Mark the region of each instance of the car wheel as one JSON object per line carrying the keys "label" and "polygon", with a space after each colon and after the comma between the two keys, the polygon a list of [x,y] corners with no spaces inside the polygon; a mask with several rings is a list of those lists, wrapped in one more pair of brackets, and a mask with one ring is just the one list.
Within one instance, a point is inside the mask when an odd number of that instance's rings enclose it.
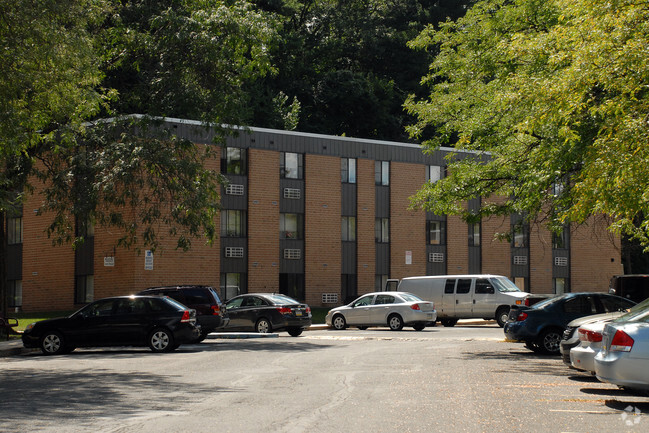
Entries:
{"label": "car wheel", "polygon": [[558,354],[560,351],[560,344],[562,337],[563,332],[557,329],[548,329],[543,331],[537,341],[537,344],[543,353],[552,354]]}
{"label": "car wheel", "polygon": [[297,337],[302,334],[303,330],[303,328],[291,328],[287,329],[288,334],[294,337]]}
{"label": "car wheel", "polygon": [[173,350],[179,346],[174,344],[174,340],[173,336],[169,330],[162,328],[158,328],[153,331],[149,336],[149,346],[152,351],[157,353],[160,352],[168,352]]}
{"label": "car wheel", "polygon": [[65,350],[64,341],[63,336],[59,332],[55,331],[47,331],[43,336],[41,340],[41,348],[42,352],[46,355],[54,355],[63,354]]}
{"label": "car wheel", "polygon": [[525,347],[537,353],[541,353],[541,349],[535,341],[525,341]]}
{"label": "car wheel", "polygon": [[403,326],[403,321],[401,317],[398,314],[394,314],[388,317],[388,325],[392,331],[398,331],[402,330]]}
{"label": "car wheel", "polygon": [[455,326],[458,320],[459,319],[441,319],[440,321],[443,326],[446,327],[451,327]]}
{"label": "car wheel", "polygon": [[272,327],[269,321],[265,318],[261,318],[256,322],[255,327],[255,331],[258,333],[268,333],[272,332]]}
{"label": "car wheel", "polygon": [[413,326],[413,329],[416,331],[422,331],[426,326],[423,324],[417,324]]}
{"label": "car wheel", "polygon": [[368,326],[358,326],[356,327],[360,330],[364,330],[368,329]]}
{"label": "car wheel", "polygon": [[496,320],[498,324],[501,328],[504,327],[505,323],[507,322],[510,310],[510,308],[508,307],[499,307],[496,312],[495,317]]}
{"label": "car wheel", "polygon": [[210,332],[201,332],[200,336],[195,339],[192,342],[191,340],[191,344],[198,344],[205,340],[209,333]]}
{"label": "car wheel", "polygon": [[332,325],[335,330],[344,330],[346,327],[346,322],[345,317],[339,314],[335,316],[334,317],[332,321]]}

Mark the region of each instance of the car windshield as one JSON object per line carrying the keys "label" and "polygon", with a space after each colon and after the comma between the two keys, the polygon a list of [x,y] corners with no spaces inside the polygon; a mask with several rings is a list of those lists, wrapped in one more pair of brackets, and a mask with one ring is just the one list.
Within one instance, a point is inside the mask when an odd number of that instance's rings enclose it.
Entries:
{"label": "car windshield", "polygon": [[491,278],[490,280],[494,287],[500,292],[519,292],[521,291],[512,281],[505,277],[498,277],[496,278]]}
{"label": "car windshield", "polygon": [[424,301],[420,298],[412,294],[408,293],[404,293],[400,296],[407,302],[421,302]]}
{"label": "car windshield", "polygon": [[646,321],[646,317],[645,319],[641,318],[649,314],[649,298],[648,298],[632,307],[629,312],[615,319],[613,322],[641,321]]}

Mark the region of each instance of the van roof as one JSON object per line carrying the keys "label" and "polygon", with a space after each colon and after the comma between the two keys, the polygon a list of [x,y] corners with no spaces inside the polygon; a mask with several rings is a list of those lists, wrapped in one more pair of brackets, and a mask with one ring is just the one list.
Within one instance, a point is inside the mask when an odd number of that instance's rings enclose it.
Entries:
{"label": "van roof", "polygon": [[421,276],[417,276],[405,277],[402,279],[416,279],[423,278],[430,279],[453,278],[490,278],[494,277],[509,278],[503,275],[487,274],[461,274],[459,275],[441,275]]}

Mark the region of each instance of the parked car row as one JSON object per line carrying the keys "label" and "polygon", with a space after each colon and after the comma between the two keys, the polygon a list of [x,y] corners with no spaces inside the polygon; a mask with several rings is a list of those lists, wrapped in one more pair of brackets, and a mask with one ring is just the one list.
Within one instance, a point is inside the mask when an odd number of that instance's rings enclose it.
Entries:
{"label": "parked car row", "polygon": [[312,323],[311,307],[284,295],[264,293],[239,295],[222,304],[217,292],[212,287],[192,285],[149,288],[135,295],[107,298],[90,303],[68,317],[45,320],[29,324],[22,335],[23,345],[28,348],[40,348],[44,354],[51,355],[68,353],[80,347],[133,346],[148,346],[153,352],[166,352],[173,351],[182,344],[193,344],[202,342],[209,333],[216,331],[246,331],[264,333],[286,331],[292,336],[298,336]]}
{"label": "parked car row", "polygon": [[[634,390],[649,392],[649,332],[649,298],[638,304],[628,299],[608,294],[598,293],[570,293],[542,301],[532,307],[512,309],[509,319],[504,328],[505,335],[509,340],[521,341],[534,351],[553,354],[561,353],[563,361],[572,368],[595,375],[599,380]],[[558,335],[562,328],[562,336]]]}

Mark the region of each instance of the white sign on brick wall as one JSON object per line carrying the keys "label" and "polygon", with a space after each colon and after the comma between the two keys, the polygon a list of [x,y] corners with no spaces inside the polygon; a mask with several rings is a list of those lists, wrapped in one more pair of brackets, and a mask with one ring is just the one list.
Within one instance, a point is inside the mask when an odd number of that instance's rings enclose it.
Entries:
{"label": "white sign on brick wall", "polygon": [[144,269],[147,270],[153,270],[153,252],[150,250],[146,250],[145,253],[145,265]]}

